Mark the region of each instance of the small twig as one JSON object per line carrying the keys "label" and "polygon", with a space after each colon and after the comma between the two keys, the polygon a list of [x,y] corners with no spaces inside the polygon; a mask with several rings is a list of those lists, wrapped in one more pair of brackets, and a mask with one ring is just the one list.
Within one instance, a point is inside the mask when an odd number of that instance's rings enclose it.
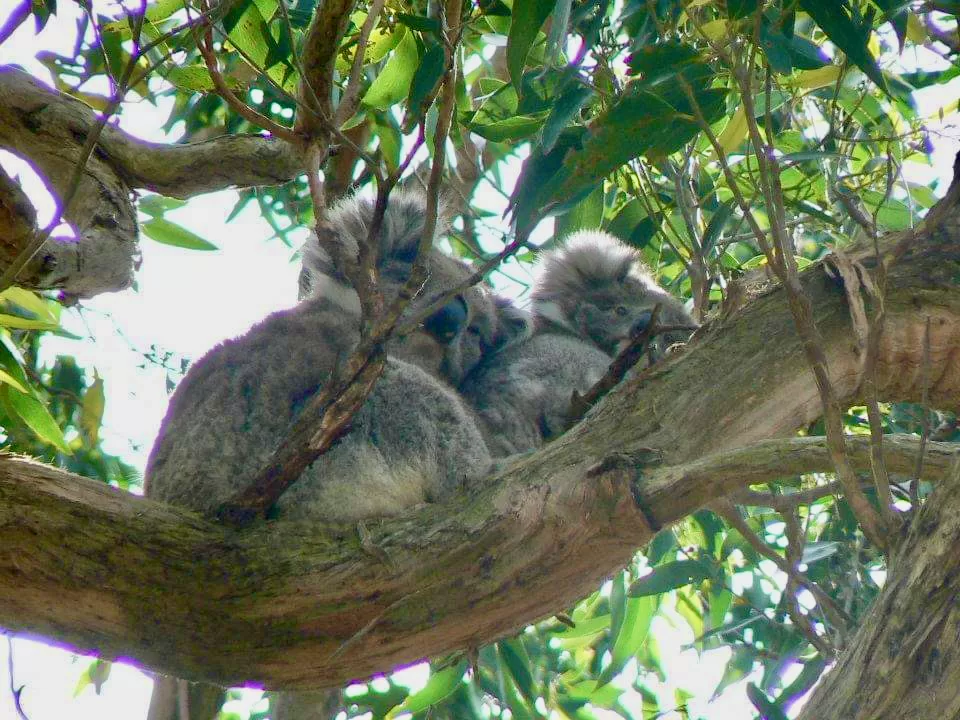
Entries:
{"label": "small twig", "polygon": [[738,531],[751,547],[764,557],[770,560],[789,577],[793,576],[797,583],[812,594],[832,624],[845,634],[853,620],[821,587],[791,566],[785,558],[765,543],[749,526],[737,510],[729,501],[721,500],[711,503],[711,508],[721,516],[733,528]]}
{"label": "small twig", "polygon": [[513,241],[505,246],[501,251],[478,267],[470,276],[454,287],[438,295],[425,304],[424,308],[402,324],[397,331],[398,336],[404,336],[416,330],[425,319],[447,304],[465,290],[484,280],[488,273],[495,269],[505,260],[513,255],[526,246],[529,236],[530,228],[518,231]]}
{"label": "small twig", "polygon": [[577,390],[573,391],[567,416],[567,428],[571,427],[581,420],[588,410],[605,395],[623,380],[626,374],[646,353],[650,342],[660,329],[657,324],[662,305],[658,303],[652,310],[650,319],[646,327],[632,338],[627,346],[617,356],[610,365],[603,377],[592,386],[582,397]]}
{"label": "small twig", "polygon": [[[212,29],[208,24],[201,35],[195,27],[196,39],[196,45],[204,61],[217,93],[233,111],[253,125],[257,126],[269,132],[273,135],[297,146],[302,144],[301,139],[292,129],[282,126],[254,109],[238,98],[228,86],[224,80],[219,70],[216,55],[213,49],[213,40]],[[203,11],[209,10],[204,1]]]}
{"label": "small twig", "polygon": [[931,320],[928,315],[925,324],[921,372],[921,402],[922,412],[920,450],[917,460],[915,475],[910,484],[910,497],[913,510],[917,511],[919,507],[919,485],[923,470],[925,452],[930,432],[929,407],[930,340]]}
{"label": "small twig", "polygon": [[837,652],[827,638],[818,635],[811,619],[802,612],[797,593],[800,562],[802,558],[803,536],[796,513],[792,511],[783,515],[787,540],[786,554],[789,565],[793,571],[787,574],[787,582],[784,590],[787,612],[793,623],[804,635],[811,644],[825,657],[834,657]]}
{"label": "small twig", "polygon": [[347,84],[342,96],[341,101],[334,114],[333,124],[338,127],[342,126],[356,111],[359,106],[360,98],[360,90],[365,52],[372,32],[376,25],[386,0],[372,0],[365,20],[360,30],[357,41],[355,53]]}
{"label": "small twig", "polygon": [[11,637],[7,635],[8,657],[8,668],[9,686],[15,710],[20,720],[29,720],[21,705],[21,696],[25,686],[16,687],[15,683],[14,662],[14,654],[13,641]]}
{"label": "small twig", "polygon": [[786,512],[797,507],[811,504],[825,497],[838,494],[842,491],[842,487],[838,481],[832,481],[821,485],[787,494],[778,494],[748,490],[742,490],[730,495],[731,499],[738,504],[771,508],[780,512]]}

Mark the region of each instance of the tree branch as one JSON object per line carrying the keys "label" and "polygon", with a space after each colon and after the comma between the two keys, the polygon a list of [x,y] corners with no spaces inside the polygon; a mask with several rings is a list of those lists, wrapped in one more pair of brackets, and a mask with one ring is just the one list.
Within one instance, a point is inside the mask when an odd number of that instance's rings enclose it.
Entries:
{"label": "tree branch", "polygon": [[[170,674],[226,684],[256,683],[293,689],[335,685],[423,658],[492,641],[574,602],[627,562],[654,531],[731,492],[781,474],[826,469],[823,439],[772,441],[819,417],[823,407],[781,288],[774,288],[724,323],[704,327],[686,349],[621,384],[563,437],[513,464],[469,494],[372,525],[361,539],[355,529],[294,522],[263,523],[240,533],[203,521],[194,515],[21,459],[0,457],[0,624],[11,630],[53,637],[72,647],[112,657],[131,657]],[[960,291],[953,274],[960,257],[960,221],[955,208],[905,244],[893,236],[881,247],[888,269],[885,325],[876,360],[877,393],[883,401],[915,401],[926,391],[933,407],[960,407]],[[839,401],[850,404],[860,400],[863,366],[850,342],[850,319],[844,295],[817,265],[800,275],[813,306]],[[891,438],[884,444],[888,469],[895,474],[914,467],[920,442]],[[924,470],[934,478],[952,447],[928,442]],[[869,471],[869,441],[851,438],[851,464]],[[930,317],[929,352],[921,341]]]}

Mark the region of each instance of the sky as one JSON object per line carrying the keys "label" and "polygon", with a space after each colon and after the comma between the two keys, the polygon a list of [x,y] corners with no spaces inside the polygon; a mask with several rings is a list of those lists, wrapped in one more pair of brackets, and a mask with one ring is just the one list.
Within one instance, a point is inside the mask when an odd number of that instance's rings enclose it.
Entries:
{"label": "sky", "polygon": [[[97,368],[105,379],[107,403],[102,434],[105,448],[142,469],[168,401],[168,372],[146,356],[170,351],[177,366],[180,358],[196,358],[223,339],[240,334],[261,317],[296,302],[298,264],[295,251],[277,240],[265,242],[273,234],[252,205],[228,224],[226,219],[236,200],[236,192],[226,191],[207,195],[166,216],[219,246],[216,252],[189,251],[142,239],[143,260],[134,289],[86,300],[82,309],[64,313],[64,327],[84,339],[49,338],[43,346],[48,357],[72,353],[82,367]],[[145,716],[152,681],[136,668],[117,662],[98,693],[92,684],[81,683],[92,661],[35,641],[12,640],[12,664],[7,643],[0,637],[0,720],[16,718],[10,689],[23,686],[22,704],[30,720],[85,718],[136,720]],[[58,13],[37,40],[29,20],[0,49],[0,63],[18,63],[40,78],[50,77],[33,55],[38,48],[65,49],[73,40],[75,6],[61,1]],[[145,140],[168,141],[177,137],[158,130],[169,109],[169,100],[162,100],[158,108],[143,101],[124,105],[120,126]],[[720,656],[712,663],[699,663],[693,651],[665,653],[665,662],[678,673],[687,668],[686,688],[707,696],[719,680]],[[52,216],[53,204],[42,184],[26,163],[0,150],[0,163],[10,172],[18,173],[29,197],[35,202],[41,226]],[[710,706],[710,717],[745,717],[749,707],[742,689],[731,691]],[[959,147],[955,139],[939,141],[933,174],[949,180],[953,156]],[[960,95],[941,88],[920,100],[931,113],[944,97]],[[481,201],[498,213],[503,210],[503,200],[491,193]],[[680,644],[690,640],[667,626],[659,630]],[[242,713],[254,705],[257,693],[251,693],[235,708]],[[94,2],[102,12],[116,13],[116,2]],[[4,21],[11,0],[0,1],[0,24]],[[413,685],[423,681],[423,674],[409,676]]]}

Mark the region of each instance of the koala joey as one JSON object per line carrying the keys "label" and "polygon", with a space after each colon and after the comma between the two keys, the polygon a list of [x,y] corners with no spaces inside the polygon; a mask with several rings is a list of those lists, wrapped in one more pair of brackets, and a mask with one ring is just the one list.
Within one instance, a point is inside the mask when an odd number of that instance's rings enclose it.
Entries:
{"label": "koala joey", "polygon": [[[636,333],[648,326],[654,306],[660,304],[659,323],[664,325],[695,324],[680,303],[655,283],[636,251],[607,233],[582,230],[570,236],[562,245],[541,255],[538,276],[531,296],[535,330],[529,339],[510,346],[484,360],[461,386],[461,394],[477,413],[490,453],[496,458],[534,449],[565,431],[573,392],[584,393],[603,377],[615,356]],[[672,343],[686,339],[686,332],[671,332],[656,338],[650,350],[655,360]]]}
{"label": "koala joey", "polygon": [[[486,473],[491,459],[472,412],[446,383],[458,384],[482,359],[523,329],[513,308],[496,303],[486,288],[472,286],[426,320],[418,331],[389,343],[386,370],[353,420],[352,431],[310,466],[277,503],[279,517],[346,522],[391,515],[413,505],[443,498]],[[249,484],[284,438],[292,422],[359,341],[360,300],[314,236],[305,251],[301,286],[310,293],[295,307],[272,314],[242,336],[219,345],[194,364],[175,391],[146,467],[146,491],[151,497],[199,511],[211,511]],[[408,278],[424,223],[424,197],[407,190],[392,193],[376,242],[383,290],[388,303]],[[352,254],[366,241],[374,204],[354,196],[329,209],[323,232]],[[429,256],[429,280],[407,309],[406,316],[414,315],[437,295],[463,282],[471,273],[465,265],[434,249]]]}

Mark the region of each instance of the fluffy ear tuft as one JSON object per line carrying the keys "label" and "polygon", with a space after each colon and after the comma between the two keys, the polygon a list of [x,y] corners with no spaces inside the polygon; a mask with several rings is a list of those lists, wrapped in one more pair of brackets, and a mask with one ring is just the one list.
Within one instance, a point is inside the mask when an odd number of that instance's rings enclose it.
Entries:
{"label": "fluffy ear tuft", "polygon": [[[409,187],[395,189],[390,195],[377,238],[379,263],[394,260],[413,262],[424,228],[426,209],[426,198],[418,188]],[[375,211],[375,200],[355,194],[344,198],[329,208],[319,230],[326,235],[325,240],[339,243],[348,255],[356,256],[361,243],[367,242]],[[331,257],[316,235],[312,234],[304,246],[302,253],[302,267],[300,279],[300,296],[316,295],[320,277],[332,278],[345,286],[346,280],[341,271],[335,267]],[[450,228],[446,207],[441,203],[434,237],[446,234]]]}

